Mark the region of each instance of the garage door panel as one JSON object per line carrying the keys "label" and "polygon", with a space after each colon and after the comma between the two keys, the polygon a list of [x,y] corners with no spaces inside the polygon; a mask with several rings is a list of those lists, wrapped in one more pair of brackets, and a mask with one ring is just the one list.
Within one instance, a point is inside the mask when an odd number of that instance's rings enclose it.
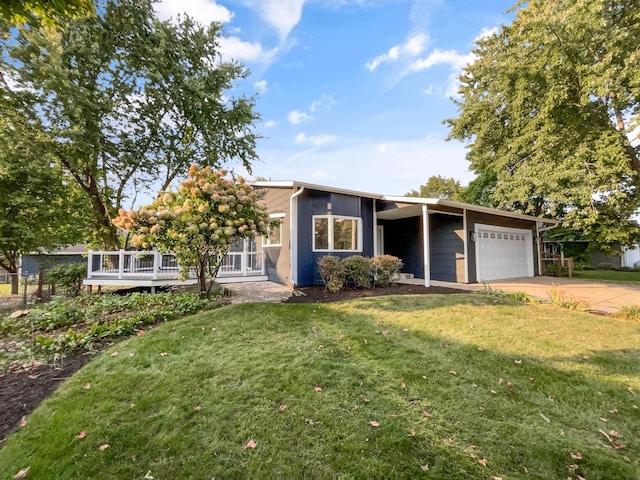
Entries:
{"label": "garage door panel", "polygon": [[484,281],[513,278],[529,276],[533,276],[533,263],[532,232],[527,230],[505,228],[507,227],[495,227],[487,225],[476,225],[476,268],[478,281]]}

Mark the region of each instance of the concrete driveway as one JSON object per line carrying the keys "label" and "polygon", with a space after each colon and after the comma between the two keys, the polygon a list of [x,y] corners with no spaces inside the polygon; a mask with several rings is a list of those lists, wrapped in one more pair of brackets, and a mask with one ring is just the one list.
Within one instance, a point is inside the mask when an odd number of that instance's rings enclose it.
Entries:
{"label": "concrete driveway", "polygon": [[[541,300],[549,300],[548,293],[554,284],[568,297],[587,301],[591,309],[608,313],[612,313],[627,305],[640,305],[640,285],[608,282],[541,276],[543,277],[521,278],[488,282],[491,287],[508,292],[525,292]],[[480,289],[484,288],[483,284]]]}

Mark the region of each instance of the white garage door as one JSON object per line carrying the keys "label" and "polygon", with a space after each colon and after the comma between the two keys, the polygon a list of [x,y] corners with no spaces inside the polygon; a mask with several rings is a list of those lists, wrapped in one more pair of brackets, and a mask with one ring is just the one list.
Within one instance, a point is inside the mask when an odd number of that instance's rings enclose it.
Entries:
{"label": "white garage door", "polygon": [[527,230],[476,224],[476,269],[478,282],[522,277],[530,277],[534,275],[533,262],[532,231]]}

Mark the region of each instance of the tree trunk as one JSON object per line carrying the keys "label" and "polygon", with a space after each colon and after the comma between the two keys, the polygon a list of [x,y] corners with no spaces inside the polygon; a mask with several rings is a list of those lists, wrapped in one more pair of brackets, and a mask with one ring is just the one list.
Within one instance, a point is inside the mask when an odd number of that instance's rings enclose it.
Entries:
{"label": "tree trunk", "polygon": [[11,276],[11,295],[18,295],[19,293],[19,278],[17,272],[10,272]]}

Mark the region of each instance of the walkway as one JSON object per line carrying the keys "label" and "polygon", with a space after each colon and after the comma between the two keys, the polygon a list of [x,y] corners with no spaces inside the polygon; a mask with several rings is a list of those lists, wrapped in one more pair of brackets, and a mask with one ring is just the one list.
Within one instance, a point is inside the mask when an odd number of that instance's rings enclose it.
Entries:
{"label": "walkway", "polygon": [[[541,300],[549,301],[549,293],[553,286],[557,286],[566,297],[586,301],[592,310],[608,313],[612,313],[628,305],[640,305],[640,285],[622,283],[604,282],[567,278],[542,276],[543,277],[529,277],[487,282],[492,288],[511,293],[518,292],[524,292]],[[484,284],[455,284],[433,281],[432,285],[445,286],[474,291],[481,291],[485,288]]]}
{"label": "walkway", "polygon": [[287,286],[267,281],[253,282],[229,283],[224,285],[225,290],[230,292],[231,303],[254,303],[259,302],[278,303],[284,301],[292,295],[292,289]]}

